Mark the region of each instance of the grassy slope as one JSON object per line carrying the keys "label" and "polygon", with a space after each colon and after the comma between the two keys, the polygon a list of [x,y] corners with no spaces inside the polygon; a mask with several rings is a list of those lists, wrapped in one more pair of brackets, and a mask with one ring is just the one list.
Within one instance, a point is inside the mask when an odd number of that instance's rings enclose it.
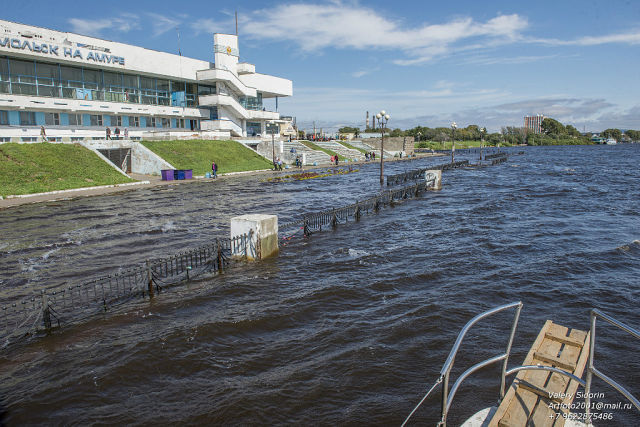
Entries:
{"label": "grassy slope", "polygon": [[124,176],[116,171],[91,151],[79,145],[65,144],[35,143],[29,144],[5,143],[0,145],[0,196],[28,194],[43,192],[130,182],[135,181]]}
{"label": "grassy slope", "polygon": [[350,144],[345,141],[336,140],[336,142],[337,142],[350,149],[352,149],[360,151],[362,154],[366,154],[367,152],[367,150],[357,147],[354,146]]}
{"label": "grassy slope", "polygon": [[348,159],[331,150],[322,147],[310,141],[302,140],[297,141],[314,150],[316,150],[321,151],[331,156],[335,156],[338,155],[339,160],[344,161]]}
{"label": "grassy slope", "polygon": [[[416,142],[415,147],[418,148],[428,148],[436,150],[445,149],[450,150],[451,148],[451,141],[444,141],[444,148],[442,143],[433,141],[421,141],[420,143]],[[456,141],[456,149],[465,148],[477,148],[481,146],[481,141]],[[490,147],[494,145],[491,145],[485,141],[484,144],[485,147]],[[510,144],[506,143],[501,143],[500,146],[510,146]],[[423,147],[424,144],[427,147]]]}
{"label": "grassy slope", "polygon": [[177,141],[143,141],[142,144],[163,158],[178,169],[192,169],[194,175],[203,175],[207,172],[211,172],[211,162],[215,161],[218,165],[218,174],[225,173],[252,170],[269,169],[273,167],[272,163],[260,156],[254,151],[235,141],[191,140]]}

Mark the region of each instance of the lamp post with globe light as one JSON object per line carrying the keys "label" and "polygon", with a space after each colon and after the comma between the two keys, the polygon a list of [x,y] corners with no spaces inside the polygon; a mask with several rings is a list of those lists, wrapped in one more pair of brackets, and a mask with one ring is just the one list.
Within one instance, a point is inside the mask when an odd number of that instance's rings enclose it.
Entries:
{"label": "lamp post with globe light", "polygon": [[452,130],[452,146],[451,159],[451,163],[454,163],[455,149],[455,130],[457,127],[457,126],[456,122],[452,122],[451,126]]}
{"label": "lamp post with globe light", "polygon": [[384,130],[387,123],[390,117],[385,111],[386,110],[381,110],[375,117],[377,120],[378,125],[381,131],[381,138],[380,161],[380,184],[383,185],[384,183],[384,173],[383,171],[384,167],[383,163],[384,159]]}

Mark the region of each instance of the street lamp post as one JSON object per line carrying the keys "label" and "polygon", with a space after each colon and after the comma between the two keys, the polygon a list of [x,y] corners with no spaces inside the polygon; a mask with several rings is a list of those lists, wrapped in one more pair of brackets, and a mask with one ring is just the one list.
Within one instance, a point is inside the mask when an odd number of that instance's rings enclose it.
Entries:
{"label": "street lamp post", "polygon": [[481,137],[480,156],[480,157],[481,162],[482,160],[484,137],[486,133],[486,128],[484,127],[480,129]]}
{"label": "street lamp post", "polygon": [[454,163],[455,151],[455,130],[457,127],[457,126],[456,122],[452,122],[451,126],[452,130],[452,146],[451,157],[451,161],[452,165]]}
{"label": "street lamp post", "polygon": [[384,167],[383,163],[384,155],[384,129],[390,117],[385,111],[386,110],[382,110],[374,117],[377,119],[378,125],[381,131],[381,138],[380,161],[380,184],[383,185],[384,183],[384,173],[383,171]]}

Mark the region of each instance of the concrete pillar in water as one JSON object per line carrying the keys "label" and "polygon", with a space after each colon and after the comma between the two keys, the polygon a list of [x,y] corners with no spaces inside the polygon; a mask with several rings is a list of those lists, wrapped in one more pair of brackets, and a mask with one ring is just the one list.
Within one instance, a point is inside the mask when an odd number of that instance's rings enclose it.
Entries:
{"label": "concrete pillar in water", "polygon": [[442,186],[441,182],[442,178],[442,170],[438,169],[434,170],[429,170],[425,171],[425,181],[434,181],[433,187],[429,187],[429,189],[434,190],[441,190]]}
{"label": "concrete pillar in water", "polygon": [[276,215],[256,214],[248,214],[246,215],[238,216],[231,219],[231,238],[248,235],[246,248],[241,245],[236,244],[232,244],[232,257],[243,257],[246,255],[247,260],[258,260],[277,255],[279,250],[278,247],[278,219]]}

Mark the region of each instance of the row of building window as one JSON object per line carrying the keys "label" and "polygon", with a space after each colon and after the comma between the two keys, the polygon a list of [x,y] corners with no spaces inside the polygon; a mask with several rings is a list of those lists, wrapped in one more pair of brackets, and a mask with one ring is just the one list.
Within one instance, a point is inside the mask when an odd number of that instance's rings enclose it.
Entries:
{"label": "row of building window", "polygon": [[198,107],[198,95],[216,94],[216,85],[201,85],[184,81],[174,81],[118,72],[99,70],[81,67],[22,60],[5,57],[0,57],[0,93],[49,97],[134,103],[152,105],[162,105],[182,107]]}
{"label": "row of building window", "polygon": [[215,83],[208,85],[160,79],[125,73],[92,69],[78,66],[72,66],[0,57],[0,93],[61,98],[118,102],[152,105],[161,105],[183,107],[198,107],[198,96],[220,93],[234,96],[246,110],[263,110],[262,95],[259,91],[256,97],[237,97],[231,93],[222,85],[218,91]]}
{"label": "row of building window", "polygon": [[181,129],[188,128],[193,130],[198,128],[198,119],[173,118],[167,117],[133,116],[90,114],[60,113],[56,113],[46,112],[42,113],[30,111],[12,111],[12,112],[0,110],[0,125],[40,126],[86,126],[99,127],[103,126],[122,127],[177,128]]}

